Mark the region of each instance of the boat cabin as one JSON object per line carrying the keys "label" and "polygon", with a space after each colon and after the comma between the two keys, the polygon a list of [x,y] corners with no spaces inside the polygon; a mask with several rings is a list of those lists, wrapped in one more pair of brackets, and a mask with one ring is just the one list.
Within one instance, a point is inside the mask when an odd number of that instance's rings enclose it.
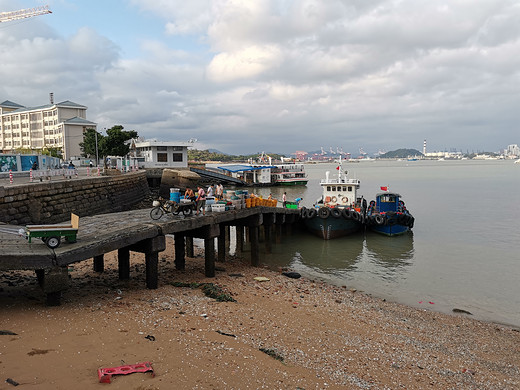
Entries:
{"label": "boat cabin", "polygon": [[384,192],[386,193],[380,193],[376,195],[376,212],[382,213],[402,211],[399,210],[400,204],[400,195],[396,193]]}
{"label": "boat cabin", "polygon": [[322,189],[322,197],[321,202],[324,206],[333,207],[350,207],[359,204],[362,200],[357,198],[357,191],[360,186],[360,181],[357,179],[347,179],[346,175],[338,174],[338,178],[331,179],[329,176],[331,172],[326,172],[326,178],[320,182]]}

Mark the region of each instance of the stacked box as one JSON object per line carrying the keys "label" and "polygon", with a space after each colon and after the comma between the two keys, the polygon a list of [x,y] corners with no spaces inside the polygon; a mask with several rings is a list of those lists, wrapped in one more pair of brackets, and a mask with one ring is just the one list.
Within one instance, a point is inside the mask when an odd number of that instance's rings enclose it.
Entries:
{"label": "stacked box", "polygon": [[215,203],[211,205],[211,210],[214,212],[222,212],[226,210],[226,205],[221,203]]}

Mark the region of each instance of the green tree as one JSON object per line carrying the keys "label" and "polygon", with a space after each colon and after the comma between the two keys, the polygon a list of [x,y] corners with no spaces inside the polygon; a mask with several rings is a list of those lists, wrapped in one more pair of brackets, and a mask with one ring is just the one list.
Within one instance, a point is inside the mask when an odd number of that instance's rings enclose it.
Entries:
{"label": "green tree", "polygon": [[124,127],[120,125],[117,125],[107,130],[107,135],[103,141],[103,147],[106,155],[119,156],[124,156],[128,154],[130,149],[130,145],[126,142],[133,138],[137,138],[138,134],[136,131],[123,131]]}
{"label": "green tree", "polygon": [[43,148],[42,153],[42,154],[47,155],[52,157],[61,158],[59,159],[63,158],[61,148],[51,147],[50,147]]}
{"label": "green tree", "polygon": [[82,151],[82,157],[89,157],[96,156],[96,134],[97,136],[97,140],[98,146],[97,148],[99,156],[104,156],[100,148],[100,141],[105,137],[93,128],[90,128],[85,131],[83,138],[83,142],[79,144]]}
{"label": "green tree", "polygon": [[130,145],[126,142],[133,138],[137,138],[139,134],[135,131],[123,131],[124,127],[121,125],[116,125],[106,131],[107,135],[105,136],[93,129],[87,129],[84,135],[84,140],[80,145],[82,152],[82,156],[87,157],[96,156],[96,133],[97,135],[97,155],[105,160],[107,156],[124,156],[129,153]]}

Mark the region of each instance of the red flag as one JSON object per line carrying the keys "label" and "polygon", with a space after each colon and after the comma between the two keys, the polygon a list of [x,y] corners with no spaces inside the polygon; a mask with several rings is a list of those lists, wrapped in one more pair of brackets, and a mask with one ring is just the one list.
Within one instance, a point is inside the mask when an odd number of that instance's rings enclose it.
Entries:
{"label": "red flag", "polygon": [[340,170],[340,167],[339,166],[335,169]]}
{"label": "red flag", "polygon": [[382,191],[388,191],[388,187],[386,186],[382,186],[380,187]]}

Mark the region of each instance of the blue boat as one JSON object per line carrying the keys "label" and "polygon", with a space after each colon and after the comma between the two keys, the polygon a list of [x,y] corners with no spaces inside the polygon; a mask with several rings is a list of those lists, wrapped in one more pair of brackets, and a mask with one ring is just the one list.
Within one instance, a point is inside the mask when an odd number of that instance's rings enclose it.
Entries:
{"label": "blue boat", "polygon": [[368,228],[376,232],[389,236],[393,236],[403,234],[409,231],[413,228],[415,219],[407,209],[403,200],[401,200],[401,196],[397,193],[385,191],[376,195],[376,200],[371,201],[367,209],[365,222]]}
{"label": "blue boat", "polygon": [[322,197],[316,201],[312,208],[308,208],[303,207],[300,214],[308,231],[326,240],[348,235],[359,231],[362,229],[364,221],[364,211],[366,208],[366,200],[357,197],[357,191],[360,186],[360,180],[347,178],[347,172],[342,170],[342,161],[340,157],[338,162],[337,173],[337,177],[331,178],[330,172],[326,171],[326,178],[319,181],[322,188]]}

